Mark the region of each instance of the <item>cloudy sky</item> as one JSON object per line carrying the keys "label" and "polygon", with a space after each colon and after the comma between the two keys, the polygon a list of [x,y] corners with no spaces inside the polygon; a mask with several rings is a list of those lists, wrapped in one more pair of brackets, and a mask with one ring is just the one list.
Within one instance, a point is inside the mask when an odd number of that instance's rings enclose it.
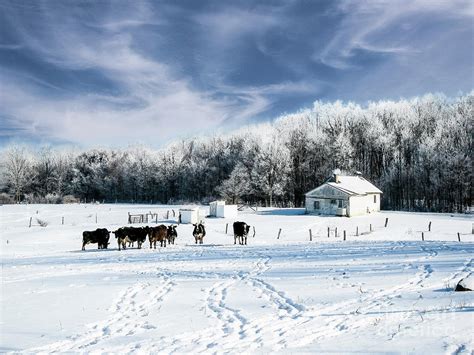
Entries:
{"label": "cloudy sky", "polygon": [[311,106],[314,101],[352,100],[363,104],[371,100],[411,97],[429,92],[437,92],[452,96],[472,91],[474,79],[474,2],[469,0],[343,1],[228,1],[214,0],[163,1],[117,0],[112,1],[38,0],[0,0],[0,146],[14,141],[35,144],[71,144],[83,146],[123,146],[140,142],[158,147],[171,140],[192,135],[211,134],[217,130],[224,131]]}

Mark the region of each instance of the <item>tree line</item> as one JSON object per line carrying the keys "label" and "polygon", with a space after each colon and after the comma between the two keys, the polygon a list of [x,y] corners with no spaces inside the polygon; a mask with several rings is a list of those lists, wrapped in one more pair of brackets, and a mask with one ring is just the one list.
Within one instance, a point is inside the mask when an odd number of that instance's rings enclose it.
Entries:
{"label": "tree line", "polygon": [[359,171],[383,191],[382,209],[448,212],[460,212],[472,205],[472,153],[474,105],[474,92],[465,95],[453,98],[430,94],[408,100],[372,102],[365,106],[352,103],[316,101],[312,108],[279,117],[273,121],[245,127],[225,135],[193,138],[177,141],[161,149],[137,146],[120,149],[83,149],[45,147],[34,151],[27,147],[15,145],[5,147],[1,153],[0,181],[3,203],[10,201],[40,202],[85,201],[165,203],[196,202],[204,203],[221,197],[232,203],[243,202],[255,204],[299,207],[304,205],[304,194],[324,182],[336,168],[348,173]]}

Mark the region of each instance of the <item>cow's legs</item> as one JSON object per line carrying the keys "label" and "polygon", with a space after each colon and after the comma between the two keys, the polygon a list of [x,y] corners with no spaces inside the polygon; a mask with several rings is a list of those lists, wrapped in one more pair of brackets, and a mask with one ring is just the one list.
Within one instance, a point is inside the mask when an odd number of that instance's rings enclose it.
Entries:
{"label": "cow's legs", "polygon": [[85,245],[88,243],[83,242],[82,249],[83,250],[85,250]]}
{"label": "cow's legs", "polygon": [[236,243],[237,237],[238,236],[234,235],[234,246]]}
{"label": "cow's legs", "polygon": [[121,243],[119,239],[118,244],[119,252],[121,249]]}

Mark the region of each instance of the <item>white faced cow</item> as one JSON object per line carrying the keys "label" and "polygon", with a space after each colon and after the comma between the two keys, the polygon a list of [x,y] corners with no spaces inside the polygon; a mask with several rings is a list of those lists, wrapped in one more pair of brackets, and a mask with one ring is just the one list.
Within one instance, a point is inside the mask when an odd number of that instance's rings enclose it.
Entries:
{"label": "white faced cow", "polygon": [[197,224],[193,224],[194,228],[193,232],[193,236],[195,239],[195,244],[203,244],[203,239],[206,234],[205,228],[203,223],[201,222]]}

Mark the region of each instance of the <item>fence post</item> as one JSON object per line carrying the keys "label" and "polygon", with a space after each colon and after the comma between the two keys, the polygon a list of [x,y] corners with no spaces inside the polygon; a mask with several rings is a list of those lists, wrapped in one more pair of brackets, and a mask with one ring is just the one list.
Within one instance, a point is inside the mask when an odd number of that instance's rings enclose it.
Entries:
{"label": "fence post", "polygon": [[424,232],[422,232],[422,241],[424,241]]}
{"label": "fence post", "polygon": [[343,240],[346,241],[346,230],[344,230],[343,233]]}
{"label": "fence post", "polygon": [[310,228],[309,231],[310,241],[312,241],[312,231]]}
{"label": "fence post", "polygon": [[385,229],[387,227],[389,218],[387,217],[385,220]]}
{"label": "fence post", "polygon": [[166,220],[167,219],[168,221],[169,217],[169,210],[167,210]]}
{"label": "fence post", "polygon": [[64,215],[62,218],[62,225],[64,225]]}
{"label": "fence post", "polygon": [[372,224],[370,224],[369,227],[370,228],[370,232],[372,232]]}
{"label": "fence post", "polygon": [[97,214],[96,212],[95,219],[96,225],[97,223]]}
{"label": "fence post", "polygon": [[335,229],[335,238],[337,238],[338,237],[337,232],[337,226]]}
{"label": "fence post", "polygon": [[255,228],[253,225],[253,237],[255,237],[256,231],[255,233]]}
{"label": "fence post", "polygon": [[432,223],[430,220],[428,227],[428,231],[431,231],[431,223]]}
{"label": "fence post", "polygon": [[30,217],[29,224],[29,228],[31,228],[32,222],[32,217]]}
{"label": "fence post", "polygon": [[129,211],[128,214],[128,224],[131,224],[131,216]]}
{"label": "fence post", "polygon": [[461,239],[459,231],[457,234],[458,238],[458,241],[461,242]]}
{"label": "fence post", "polygon": [[328,226],[328,239],[330,236],[330,228]]}
{"label": "fence post", "polygon": [[359,230],[357,225],[356,228],[356,236],[359,236]]}
{"label": "fence post", "polygon": [[472,223],[472,230],[471,234],[474,234],[474,223]]}
{"label": "fence post", "polygon": [[226,223],[226,227],[225,234],[229,233],[228,232],[228,223]]}
{"label": "fence post", "polygon": [[277,239],[280,239],[281,229],[282,231],[281,227],[279,230]]}

